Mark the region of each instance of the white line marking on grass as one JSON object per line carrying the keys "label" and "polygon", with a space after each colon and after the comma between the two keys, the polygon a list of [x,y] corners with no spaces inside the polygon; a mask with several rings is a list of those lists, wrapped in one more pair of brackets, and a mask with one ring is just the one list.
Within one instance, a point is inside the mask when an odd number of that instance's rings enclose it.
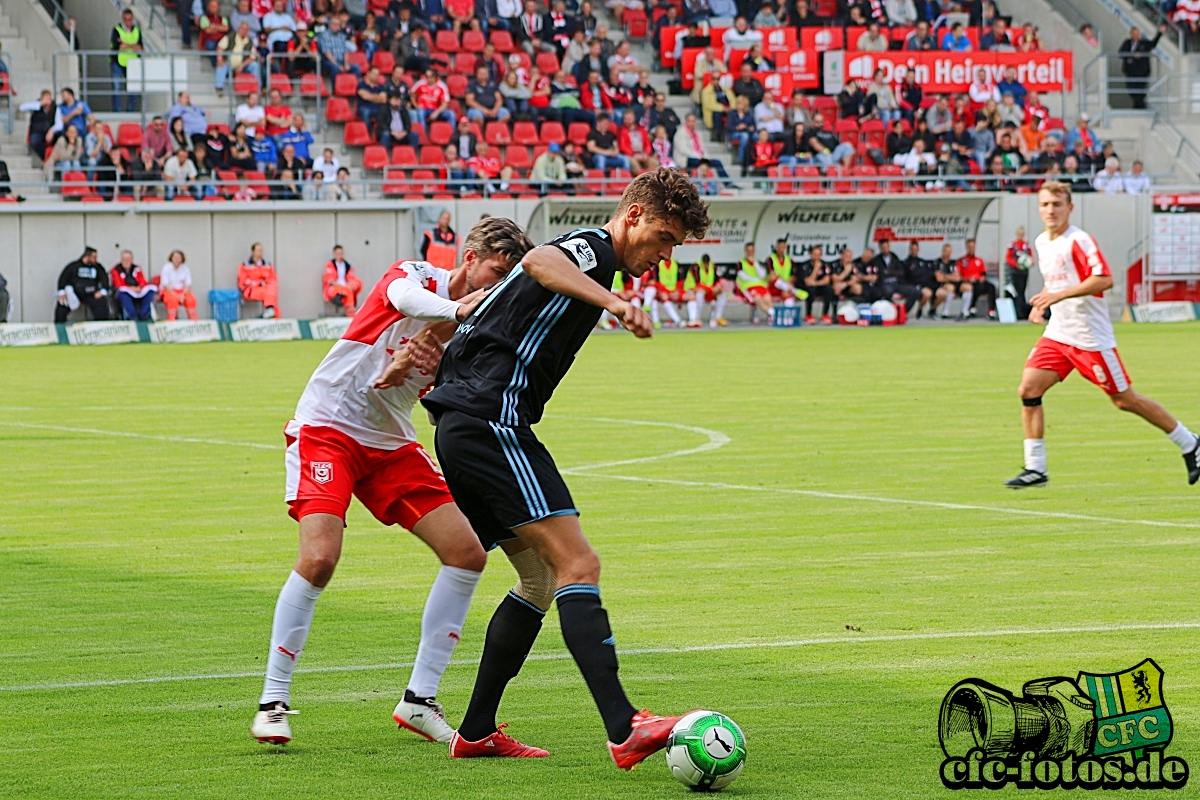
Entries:
{"label": "white line marking on grass", "polygon": [[776,493],[820,498],[939,508],[951,510],[981,511],[1000,514],[1085,521],[1173,528],[1200,529],[1200,523],[1191,523],[1108,517],[1073,513],[921,500],[894,498],[798,489],[731,484],[720,482],[704,482],[645,476],[615,475],[581,472],[577,468],[560,470],[564,474],[641,483],[658,483],[688,487],[726,489],[747,492]]}
{"label": "white line marking on grass", "polygon": [[731,438],[722,432],[700,427],[665,422],[589,417],[556,417],[560,419],[573,419],[594,422],[641,426],[664,427],[705,435],[709,441],[696,447],[670,452],[665,454],[586,465],[560,470],[564,473],[580,472],[608,467],[645,463],[675,458],[709,451],[721,448],[731,442]]}
{"label": "white line marking on grass", "polygon": [[98,429],[6,421],[0,421],[0,425],[25,429],[46,430],[61,432],[150,440],[174,443],[203,444],[272,450],[283,450],[281,446],[261,443],[241,442],[204,438],[168,436]]}
{"label": "white line marking on grass", "polygon": [[[1177,622],[1116,625],[1098,625],[1056,628],[914,633],[853,637],[826,637],[764,642],[721,643],[680,647],[638,648],[617,651],[622,656],[687,654],[687,653],[803,647],[846,644],[858,644],[1023,636],[1034,636],[1200,629],[1200,622]],[[251,672],[170,676],[79,682],[0,686],[0,692],[23,692],[212,680],[223,680],[262,677],[262,669]],[[308,674],[376,671],[412,668],[412,661],[379,664],[300,668],[294,672]],[[526,661],[557,661],[571,659],[568,652],[529,655]],[[456,666],[477,666],[480,659],[454,659],[449,664]]]}

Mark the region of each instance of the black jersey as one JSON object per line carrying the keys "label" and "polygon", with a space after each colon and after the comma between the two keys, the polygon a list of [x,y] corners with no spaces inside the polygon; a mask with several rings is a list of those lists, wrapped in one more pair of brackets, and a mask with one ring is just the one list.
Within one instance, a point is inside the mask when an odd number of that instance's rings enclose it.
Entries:
{"label": "black jersey", "polygon": [[934,263],[916,256],[909,256],[904,263],[908,282],[920,286],[931,286],[937,283],[934,273]]}
{"label": "black jersey", "polygon": [[[523,427],[539,422],[546,404],[602,314],[601,308],[547,290],[517,266],[460,326],[445,351],[435,379],[435,388],[421,400],[436,416],[450,409],[506,426]],[[589,228],[572,231],[546,243],[557,247],[592,279],[608,291],[619,266],[608,232]]]}

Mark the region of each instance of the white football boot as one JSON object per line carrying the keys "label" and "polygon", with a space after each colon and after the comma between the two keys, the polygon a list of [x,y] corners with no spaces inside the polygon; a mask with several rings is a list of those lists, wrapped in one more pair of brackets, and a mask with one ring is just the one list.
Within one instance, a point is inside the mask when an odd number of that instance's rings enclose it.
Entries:
{"label": "white football boot", "polygon": [[410,693],[406,692],[405,698],[401,700],[395,708],[392,718],[402,728],[408,729],[432,742],[449,742],[455,731],[446,721],[443,706],[432,699],[410,697]]}
{"label": "white football boot", "polygon": [[251,729],[252,734],[260,743],[285,744],[291,740],[292,736],[287,717],[300,713],[295,710],[290,710],[282,703],[276,703],[273,709],[261,710],[256,713]]}

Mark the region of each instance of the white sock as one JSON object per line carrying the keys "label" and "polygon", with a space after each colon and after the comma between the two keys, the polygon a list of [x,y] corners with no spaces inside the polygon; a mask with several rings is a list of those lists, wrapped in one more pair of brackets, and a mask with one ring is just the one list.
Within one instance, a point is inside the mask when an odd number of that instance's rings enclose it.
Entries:
{"label": "white sock", "polygon": [[656,301],[651,301],[651,312],[652,322],[656,324],[660,323],[660,306],[661,304]]}
{"label": "white sock", "polygon": [[602,326],[608,323],[609,320],[616,320],[612,316],[607,310],[603,310],[601,316],[600,323]]}
{"label": "white sock", "polygon": [[723,314],[727,300],[727,296],[724,292],[716,296],[716,298],[713,313],[717,319],[723,318]]}
{"label": "white sock", "polygon": [[695,322],[699,321],[700,313],[699,301],[694,299],[687,302],[687,307],[689,322]]}
{"label": "white sock", "polygon": [[783,302],[784,307],[793,307],[795,304],[795,297],[789,296],[785,298],[784,303]]}
{"label": "white sock", "polygon": [[310,628],[316,602],[322,592],[293,570],[289,576],[280,593],[275,610],[265,683],[259,703],[290,702],[290,685],[297,660],[303,650]]}
{"label": "white sock", "polygon": [[641,309],[643,306],[641,298],[635,297],[629,302],[635,307]]}
{"label": "white sock", "polygon": [[421,639],[412,674],[407,688],[418,697],[435,697],[443,674],[461,637],[462,627],[469,609],[474,591],[483,573],[447,566],[442,566],[428,596],[422,619]]}
{"label": "white sock", "polygon": [[1044,439],[1024,439],[1025,468],[1042,473],[1046,473],[1046,457]]}
{"label": "white sock", "polygon": [[972,309],[973,299],[973,290],[967,290],[962,295],[962,305],[961,316],[968,316]]}
{"label": "white sock", "polygon": [[943,302],[940,313],[943,316],[950,316],[950,302],[953,297],[951,294],[947,294]]}
{"label": "white sock", "polygon": [[666,310],[669,317],[678,325],[681,323],[681,319],[673,301],[666,301],[662,304]]}
{"label": "white sock", "polygon": [[1184,454],[1189,453],[1196,449],[1197,442],[1196,437],[1186,426],[1179,422],[1176,427],[1171,433],[1167,434],[1168,438],[1179,447]]}

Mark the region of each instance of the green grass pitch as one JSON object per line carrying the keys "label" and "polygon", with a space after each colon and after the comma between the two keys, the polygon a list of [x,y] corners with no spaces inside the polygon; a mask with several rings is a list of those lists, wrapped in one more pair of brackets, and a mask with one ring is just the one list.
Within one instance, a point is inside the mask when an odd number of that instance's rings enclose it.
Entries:
{"label": "green grass pitch", "polygon": [[[642,343],[625,334],[594,337],[584,348],[537,430],[564,468],[640,459],[702,446],[707,434],[676,427],[614,423],[614,418],[705,428],[728,437],[728,444],[692,454],[575,472],[568,477],[587,532],[605,562],[602,583],[632,701],[664,713],[707,707],[728,713],[747,733],[749,757],[730,797],[911,798],[950,796],[938,781],[937,711],[947,688],[966,676],[984,678],[1014,691],[1034,677],[1120,670],[1153,656],[1166,672],[1164,695],[1176,723],[1171,752],[1200,767],[1200,636],[1200,608],[1200,486],[1188,488],[1177,448],[1144,422],[1115,410],[1095,387],[1074,376],[1046,397],[1051,486],[1018,494],[1000,486],[1022,466],[1016,381],[1038,332],[1025,325],[851,330],[747,330],[664,335]],[[554,611],[500,711],[515,736],[553,751],[548,760],[451,762],[444,749],[397,730],[389,716],[408,676],[415,653],[421,609],[437,563],[416,539],[352,506],[343,562],[319,605],[301,669],[349,668],[299,673],[294,685],[294,742],[283,749],[255,743],[249,735],[276,595],[294,559],[296,531],[283,506],[282,428],[327,342],[0,350],[0,798],[677,798],[686,796],[658,755],[628,775],[608,761],[601,722],[562,641]],[[1200,328],[1120,325],[1118,335],[1135,386],[1200,428]],[[493,556],[440,694],[454,723],[466,707],[487,620],[514,577],[503,556]],[[226,677],[54,688],[48,685],[213,675]]]}

